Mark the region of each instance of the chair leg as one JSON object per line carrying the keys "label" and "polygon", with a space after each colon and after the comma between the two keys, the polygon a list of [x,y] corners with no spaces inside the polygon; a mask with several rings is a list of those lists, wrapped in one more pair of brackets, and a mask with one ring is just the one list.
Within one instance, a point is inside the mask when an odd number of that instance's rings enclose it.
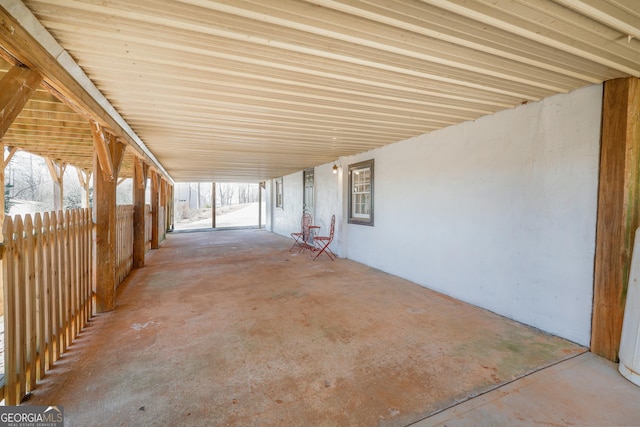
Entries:
{"label": "chair leg", "polygon": [[335,259],[335,254],[330,250],[329,246],[330,242],[327,242],[329,243],[323,245],[322,248],[317,248],[319,251],[317,255],[312,259],[315,260],[323,253],[325,253],[333,262]]}
{"label": "chair leg", "polygon": [[289,253],[290,252],[297,246],[300,246],[300,237],[294,237],[294,241],[292,245],[289,249]]}

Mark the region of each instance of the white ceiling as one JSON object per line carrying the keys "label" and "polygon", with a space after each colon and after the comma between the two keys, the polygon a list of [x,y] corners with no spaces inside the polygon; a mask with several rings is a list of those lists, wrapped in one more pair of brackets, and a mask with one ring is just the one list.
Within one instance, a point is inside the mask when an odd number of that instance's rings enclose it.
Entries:
{"label": "white ceiling", "polygon": [[519,105],[617,77],[640,76],[640,0],[300,0],[24,0],[29,9],[86,73],[176,181],[259,181],[289,173]]}

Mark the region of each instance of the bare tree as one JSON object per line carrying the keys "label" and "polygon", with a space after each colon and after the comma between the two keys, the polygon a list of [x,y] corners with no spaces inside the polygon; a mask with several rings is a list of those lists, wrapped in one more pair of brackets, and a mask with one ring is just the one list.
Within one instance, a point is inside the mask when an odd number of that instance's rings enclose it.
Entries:
{"label": "bare tree", "polygon": [[216,186],[218,195],[218,201],[219,199],[222,206],[230,205],[231,204],[236,192],[235,186],[232,184],[226,183],[222,183]]}

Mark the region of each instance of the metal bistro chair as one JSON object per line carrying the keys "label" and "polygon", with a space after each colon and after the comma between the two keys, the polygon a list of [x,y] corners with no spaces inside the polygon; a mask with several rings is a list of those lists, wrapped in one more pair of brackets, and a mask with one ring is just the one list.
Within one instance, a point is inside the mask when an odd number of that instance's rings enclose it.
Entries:
{"label": "metal bistro chair", "polygon": [[301,221],[301,231],[291,233],[291,237],[295,240],[289,251],[291,251],[296,247],[298,247],[298,253],[303,250],[307,247],[307,242],[310,231],[310,227],[312,223],[312,218],[310,214],[305,212],[302,216]]}
{"label": "metal bistro chair", "polygon": [[329,236],[314,236],[314,244],[319,252],[317,254],[314,258],[315,261],[322,253],[325,253],[333,262],[337,256],[330,250],[329,246],[334,238],[335,224],[335,215],[332,215]]}

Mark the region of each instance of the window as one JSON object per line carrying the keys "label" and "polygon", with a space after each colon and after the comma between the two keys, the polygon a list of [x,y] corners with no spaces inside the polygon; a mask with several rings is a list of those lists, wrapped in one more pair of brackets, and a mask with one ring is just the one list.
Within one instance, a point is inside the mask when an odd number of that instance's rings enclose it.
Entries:
{"label": "window", "polygon": [[349,199],[349,223],[368,225],[373,225],[373,194],[374,187],[373,183],[374,175],[374,159],[350,165],[349,166],[349,184],[350,188]]}
{"label": "window", "polygon": [[275,180],[275,207],[278,208],[283,208],[283,178],[279,178]]}

